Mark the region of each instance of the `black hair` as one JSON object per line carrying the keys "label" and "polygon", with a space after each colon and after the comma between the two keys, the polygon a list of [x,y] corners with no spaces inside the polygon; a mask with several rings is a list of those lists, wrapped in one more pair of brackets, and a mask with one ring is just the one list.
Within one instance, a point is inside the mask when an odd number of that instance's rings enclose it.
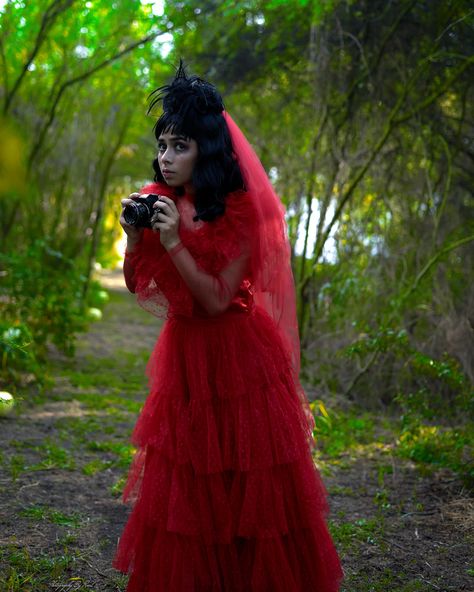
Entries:
{"label": "black hair", "polygon": [[[154,126],[154,133],[157,141],[161,134],[169,132],[196,140],[198,147],[198,157],[193,171],[192,182],[195,192],[196,219],[210,221],[225,213],[225,199],[228,193],[245,188],[241,172],[234,154],[229,130],[223,115],[224,105],[221,96],[213,85],[196,76],[187,77],[182,60],[180,64],[172,83],[161,87],[151,93],[152,100],[148,112],[159,102],[163,101],[163,112]],[[153,160],[154,178],[155,182],[164,182],[157,159]]]}

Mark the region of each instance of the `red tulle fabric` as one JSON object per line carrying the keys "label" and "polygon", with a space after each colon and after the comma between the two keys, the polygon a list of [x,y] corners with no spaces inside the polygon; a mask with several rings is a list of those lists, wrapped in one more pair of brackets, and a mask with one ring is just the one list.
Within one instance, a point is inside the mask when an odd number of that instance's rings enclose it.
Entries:
{"label": "red tulle fabric", "polygon": [[120,540],[114,564],[117,569],[131,574],[127,592],[199,591],[274,592],[336,592],[341,576],[339,562],[324,521],[327,508],[324,489],[313,463],[306,436],[306,418],[294,383],[290,360],[273,321],[259,306],[247,312],[229,312],[212,318],[176,316],[166,322],[148,365],[150,393],[133,432],[132,441],[138,450],[133,462],[124,491],[124,501],[133,503],[134,507]]}
{"label": "red tulle fabric", "polygon": [[[166,320],[147,367],[150,391],[130,439],[137,449],[123,493],[123,500],[133,507],[118,544],[112,565],[130,576],[127,592],[337,592],[342,575],[339,559],[326,526],[326,492],[311,457],[313,442],[306,398],[298,380],[295,350],[291,343],[295,336],[294,295],[288,284],[289,259],[281,207],[267,194],[259,205],[258,196],[249,189],[228,195],[225,215],[211,222],[194,222],[192,196],[174,197],[167,186],[152,184],[141,191],[172,196],[180,213],[180,239],[201,272],[219,280],[237,258],[250,254],[248,267],[224,313],[210,316],[177,269],[172,258],[160,244],[159,235],[145,229],[140,245],[129,255],[124,269],[128,286],[136,293],[140,305]],[[269,267],[280,264],[272,276]]]}

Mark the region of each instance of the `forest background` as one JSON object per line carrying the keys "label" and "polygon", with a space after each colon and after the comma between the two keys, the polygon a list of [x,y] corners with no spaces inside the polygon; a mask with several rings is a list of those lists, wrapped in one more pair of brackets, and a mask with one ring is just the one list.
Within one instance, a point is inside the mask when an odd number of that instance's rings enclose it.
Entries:
{"label": "forest background", "polygon": [[156,149],[152,132],[153,116],[146,116],[148,94],[170,77],[180,56],[193,71],[213,81],[222,91],[228,108],[255,146],[287,208],[298,301],[305,378],[314,384],[322,400],[341,399],[377,409],[395,403],[403,412],[429,419],[472,411],[469,395],[474,378],[474,278],[473,13],[469,2],[363,2],[331,1],[167,2],[165,7],[137,0],[115,1],[4,1],[0,16],[1,99],[2,103],[0,162],[2,301],[1,336],[2,374],[15,381],[23,368],[40,375],[48,341],[72,353],[76,331],[81,331],[89,308],[99,303],[92,279],[96,263],[106,267],[117,263],[119,201],[152,177],[150,164]]}
{"label": "forest background", "polygon": [[167,1],[163,3],[140,0],[3,0],[0,5],[0,321],[1,387],[22,397],[48,387],[48,352],[53,346],[72,356],[77,335],[84,331],[106,301],[96,270],[118,265],[120,199],[150,180],[156,147],[152,129],[156,114],[147,115],[147,95],[170,78],[182,57],[191,71],[215,83],[224,96],[226,106],[254,146],[286,207],[297,296],[303,359],[302,377],[312,395],[321,440],[333,434],[336,418],[364,410],[397,418],[399,452],[414,460],[450,467],[471,487],[474,480],[472,436],[474,365],[474,51],[474,10],[468,0],[371,0]]}

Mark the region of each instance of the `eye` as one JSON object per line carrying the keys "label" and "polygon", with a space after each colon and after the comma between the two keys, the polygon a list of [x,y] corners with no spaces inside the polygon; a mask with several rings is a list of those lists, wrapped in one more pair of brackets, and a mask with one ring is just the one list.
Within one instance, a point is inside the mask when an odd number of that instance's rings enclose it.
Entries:
{"label": "eye", "polygon": [[161,153],[165,152],[167,147],[165,143],[163,142],[159,142],[158,145],[158,151]]}
{"label": "eye", "polygon": [[187,147],[186,144],[184,144],[180,142],[179,141],[176,145],[176,150],[177,152],[181,152],[185,151]]}

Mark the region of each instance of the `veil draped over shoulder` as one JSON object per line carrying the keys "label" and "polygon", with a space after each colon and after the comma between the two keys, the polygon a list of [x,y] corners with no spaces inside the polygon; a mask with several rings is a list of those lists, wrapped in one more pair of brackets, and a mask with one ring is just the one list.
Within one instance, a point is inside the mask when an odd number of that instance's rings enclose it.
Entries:
{"label": "veil draped over shoulder", "polygon": [[240,129],[228,113],[224,111],[224,117],[229,129],[235,154],[241,170],[247,190],[252,196],[258,219],[258,233],[252,238],[251,253],[252,274],[254,281],[254,301],[263,307],[274,320],[290,352],[296,378],[300,369],[300,349],[296,310],[296,302],[294,282],[291,266],[290,247],[287,231],[284,208],[271,183],[258,157]]}

